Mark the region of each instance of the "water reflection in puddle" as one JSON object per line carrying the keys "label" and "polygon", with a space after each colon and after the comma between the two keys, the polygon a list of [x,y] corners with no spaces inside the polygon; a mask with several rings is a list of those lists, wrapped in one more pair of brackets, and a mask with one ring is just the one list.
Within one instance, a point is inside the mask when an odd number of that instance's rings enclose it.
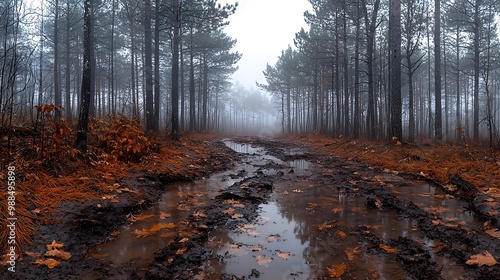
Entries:
{"label": "water reflection in puddle", "polygon": [[[246,154],[243,161],[230,170],[216,174],[205,180],[189,183],[174,184],[166,187],[164,195],[158,204],[140,214],[152,217],[136,222],[123,230],[117,238],[96,248],[91,252],[116,265],[125,264],[135,258],[137,267],[145,266],[151,262],[155,251],[166,246],[174,233],[190,230],[186,221],[191,209],[201,206],[220,193],[220,191],[245,178],[260,172],[267,175],[275,175],[278,170],[284,174],[275,185],[271,199],[267,204],[261,204],[257,221],[241,226],[236,230],[231,231],[221,228],[213,232],[207,245],[214,250],[212,258],[201,268],[203,275],[211,275],[210,279],[219,279],[223,273],[241,276],[259,275],[259,279],[314,279],[328,276],[327,269],[335,264],[345,264],[349,277],[353,279],[393,279],[408,279],[401,264],[383,254],[367,254],[360,250],[364,244],[355,236],[341,229],[357,229],[361,226],[369,226],[378,237],[385,241],[403,236],[421,242],[429,248],[437,243],[428,239],[416,228],[416,221],[400,218],[392,211],[367,208],[365,197],[348,194],[341,190],[316,183],[308,175],[319,174],[326,171],[308,161],[302,159],[284,162],[268,154],[261,148],[225,140],[226,145],[237,152]],[[440,217],[456,217],[474,224],[474,219],[462,211],[455,211],[463,206],[460,201],[445,197],[441,199],[439,191],[432,187],[414,186],[406,188],[394,188],[395,192],[402,199],[417,198],[422,208],[438,206],[455,210],[439,212]],[[439,264],[447,264],[441,275],[447,280],[464,273],[461,268],[445,263],[447,259],[432,255]],[[138,238],[134,232],[159,224],[173,223],[176,227],[162,229],[154,234]],[[320,229],[325,224],[336,226],[333,230]],[[292,150],[288,153],[298,154],[300,150]],[[170,214],[162,218],[162,213]]]}
{"label": "water reflection in puddle", "polygon": [[260,218],[254,223],[247,225],[242,225],[237,231],[229,232],[222,230],[216,231],[213,235],[212,241],[208,245],[214,249],[217,255],[224,256],[230,256],[220,263],[215,259],[210,262],[206,271],[217,274],[221,272],[237,275],[251,275],[254,268],[259,271],[261,279],[287,279],[282,277],[285,277],[294,274],[302,276],[296,279],[306,279],[310,274],[310,268],[303,257],[303,253],[309,245],[309,241],[303,241],[296,238],[295,231],[301,227],[300,222],[288,219],[280,212],[279,205],[275,202],[260,205]]}

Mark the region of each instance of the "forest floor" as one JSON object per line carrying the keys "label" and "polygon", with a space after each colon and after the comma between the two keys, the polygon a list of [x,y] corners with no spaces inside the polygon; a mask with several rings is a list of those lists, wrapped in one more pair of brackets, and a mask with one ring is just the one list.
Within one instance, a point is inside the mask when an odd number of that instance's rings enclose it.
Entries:
{"label": "forest floor", "polygon": [[136,163],[101,163],[85,170],[75,169],[75,174],[28,174],[18,168],[23,180],[45,182],[46,193],[24,204],[33,223],[32,245],[25,245],[22,257],[16,260],[16,273],[7,273],[8,265],[1,268],[4,279],[329,279],[333,278],[352,279],[495,279],[500,273],[500,196],[500,158],[498,153],[468,146],[423,144],[403,145],[334,139],[318,136],[286,136],[273,138],[192,135],[182,138],[178,144],[164,143],[147,158]]}

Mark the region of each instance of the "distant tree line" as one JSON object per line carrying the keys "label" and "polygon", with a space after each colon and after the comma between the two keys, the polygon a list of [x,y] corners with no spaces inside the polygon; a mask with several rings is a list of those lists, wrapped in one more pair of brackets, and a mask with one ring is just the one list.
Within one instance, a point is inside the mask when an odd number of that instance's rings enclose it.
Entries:
{"label": "distant tree line", "polygon": [[[167,130],[175,140],[181,130],[205,131],[214,130],[217,119],[225,114],[221,113],[224,107],[223,93],[230,91],[230,78],[242,54],[232,51],[236,41],[224,32],[228,17],[235,12],[237,4],[222,5],[213,0],[144,0],[88,0],[84,1],[68,0],[37,1],[38,7],[28,7],[28,1],[16,0],[0,1],[0,130],[8,129],[14,122],[35,125],[40,116],[33,108],[37,105],[51,103],[64,109],[55,117],[62,118],[72,123],[81,117],[80,106],[86,104],[82,98],[85,66],[89,67],[89,115],[100,116],[123,114],[139,120],[147,131]],[[89,41],[84,37],[84,19],[89,21]],[[84,60],[85,45],[89,43],[88,60]],[[83,11],[92,16],[87,18]]]}
{"label": "distant tree line", "polygon": [[267,83],[260,86],[274,94],[274,99],[279,106],[282,131],[286,133],[304,133],[315,131],[328,135],[375,139],[394,139],[412,142],[419,138],[432,138],[437,141],[446,140],[462,141],[488,139],[491,146],[498,145],[499,137],[497,126],[500,122],[500,47],[498,21],[500,10],[500,2],[495,0],[309,0],[314,10],[304,13],[309,29],[296,32],[293,46],[283,51],[276,64],[267,66],[264,72]]}

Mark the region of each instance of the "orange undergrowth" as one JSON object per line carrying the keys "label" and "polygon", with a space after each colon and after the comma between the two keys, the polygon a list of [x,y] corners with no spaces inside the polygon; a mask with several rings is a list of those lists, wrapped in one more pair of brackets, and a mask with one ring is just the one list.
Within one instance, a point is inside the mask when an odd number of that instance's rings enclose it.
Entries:
{"label": "orange undergrowth", "polygon": [[[182,137],[178,143],[167,140],[152,140],[144,135],[141,128],[137,123],[122,117],[103,120],[94,119],[89,136],[89,156],[83,161],[77,160],[71,155],[51,161],[45,155],[56,155],[56,145],[44,145],[45,153],[38,153],[38,145],[33,146],[30,136],[20,136],[13,140],[14,150],[11,155],[10,165],[16,167],[16,215],[17,219],[16,236],[16,253],[22,252],[31,241],[37,226],[57,222],[54,215],[62,203],[91,199],[100,200],[108,194],[116,193],[117,185],[138,173],[147,174],[168,174],[172,176],[180,175],[191,178],[201,177],[204,173],[203,165],[213,152],[209,148],[209,143],[204,141],[212,139],[216,135],[191,135]],[[7,195],[0,195],[0,218],[5,222],[7,217]],[[2,164],[0,168],[0,180],[6,183],[7,167]],[[5,225],[0,230],[0,240],[6,240],[9,233]],[[6,251],[8,243],[0,241],[0,255]],[[7,155],[6,148],[0,144],[0,154]],[[72,142],[65,134],[65,142]],[[48,138],[52,141],[60,141],[55,138]],[[51,129],[47,124],[45,130]]]}
{"label": "orange undergrowth", "polygon": [[462,178],[480,188],[500,188],[500,153],[486,148],[476,147],[467,145],[447,144],[436,145],[431,143],[408,145],[398,145],[387,142],[372,142],[364,140],[356,140],[334,139],[316,135],[305,137],[287,136],[313,147],[316,151],[352,160],[360,161],[375,167],[402,172],[418,173],[426,177],[431,178],[443,184],[448,184],[449,175],[453,173],[459,174]]}

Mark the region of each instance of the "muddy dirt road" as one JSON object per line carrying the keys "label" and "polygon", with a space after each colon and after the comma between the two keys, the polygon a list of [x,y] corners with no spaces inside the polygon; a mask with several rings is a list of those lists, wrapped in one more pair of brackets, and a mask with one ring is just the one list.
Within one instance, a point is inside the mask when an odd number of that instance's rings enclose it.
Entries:
{"label": "muddy dirt road", "polygon": [[170,183],[163,188],[158,203],[143,211],[131,213],[127,218],[132,223],[113,233],[104,243],[83,250],[79,258],[75,258],[67,265],[51,269],[32,267],[37,272],[27,273],[25,279],[326,279],[500,279],[500,239],[484,232],[484,221],[473,205],[439,186],[417,179],[412,175],[373,169],[362,164],[317,154],[299,144],[280,139],[246,138],[223,139],[224,144],[237,154],[238,159],[232,169],[215,174],[206,179],[193,182]]}

